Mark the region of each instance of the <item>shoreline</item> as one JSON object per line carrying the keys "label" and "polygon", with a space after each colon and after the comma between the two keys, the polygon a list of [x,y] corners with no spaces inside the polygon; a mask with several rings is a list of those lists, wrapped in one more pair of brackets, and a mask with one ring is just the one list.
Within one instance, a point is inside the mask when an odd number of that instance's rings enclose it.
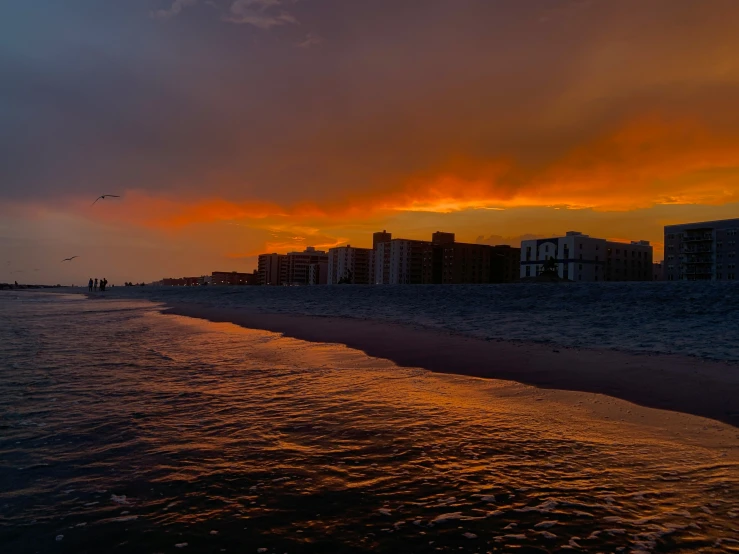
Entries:
{"label": "shoreline", "polygon": [[489,341],[398,324],[348,318],[260,313],[236,308],[219,308],[187,303],[162,303],[163,313],[238,325],[247,328],[269,331],[309,342],[336,343],[361,351],[372,357],[387,359],[401,367],[417,367],[436,372],[510,381],[545,389],[602,394],[627,401],[640,406],[698,416],[739,427],[739,372],[734,364],[666,354],[655,355],[583,349],[507,341]]}

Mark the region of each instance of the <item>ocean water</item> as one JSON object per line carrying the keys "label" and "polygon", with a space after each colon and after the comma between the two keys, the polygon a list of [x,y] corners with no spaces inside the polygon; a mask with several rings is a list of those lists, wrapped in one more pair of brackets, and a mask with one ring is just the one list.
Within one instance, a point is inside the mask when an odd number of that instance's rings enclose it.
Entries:
{"label": "ocean water", "polygon": [[673,353],[710,359],[739,361],[739,281],[733,282],[647,282],[567,284],[532,284],[424,286],[222,287],[179,288],[175,287],[112,288],[106,294],[135,298],[149,298],[166,302],[193,302],[276,313],[334,316],[379,320],[420,326],[483,338],[553,343],[573,347],[599,348],[652,353]]}
{"label": "ocean water", "polygon": [[[739,464],[726,449],[704,446],[626,419],[597,417],[576,402],[558,402],[554,393],[503,382],[400,368],[341,346],[307,343],[265,332],[163,314],[150,302],[68,295],[0,292],[0,549],[3,553],[196,552],[280,553],[371,552],[559,552],[566,549],[590,552],[739,552]],[[707,432],[726,433],[728,443],[737,444],[736,429],[681,415]],[[615,400],[613,410],[641,410]]]}

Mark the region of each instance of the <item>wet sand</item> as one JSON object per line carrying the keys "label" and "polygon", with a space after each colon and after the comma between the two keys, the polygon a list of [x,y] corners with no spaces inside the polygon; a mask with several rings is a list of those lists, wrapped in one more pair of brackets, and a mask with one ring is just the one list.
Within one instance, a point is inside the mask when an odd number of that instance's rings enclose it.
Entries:
{"label": "wet sand", "polygon": [[169,304],[167,313],[204,319],[215,322],[230,322],[244,327],[281,333],[287,336],[312,342],[337,343],[362,351],[371,356],[390,360],[399,366],[424,368],[432,371],[513,381],[541,388],[602,394],[621,399],[646,407],[700,416],[739,427],[739,367],[734,364],[679,356],[634,354],[622,352],[579,349],[547,345],[501,341],[487,341],[425,329],[367,320],[256,313],[241,309],[214,308],[195,304]]}

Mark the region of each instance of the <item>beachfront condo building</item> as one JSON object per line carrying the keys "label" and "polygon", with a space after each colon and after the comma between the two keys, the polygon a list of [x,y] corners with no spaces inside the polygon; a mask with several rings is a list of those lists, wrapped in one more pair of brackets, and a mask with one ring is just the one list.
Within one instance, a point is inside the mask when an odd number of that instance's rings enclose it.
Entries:
{"label": "beachfront condo building", "polygon": [[520,276],[519,274],[521,249],[507,245],[496,245],[491,247],[491,260],[490,283],[504,283],[517,282]]}
{"label": "beachfront condo building", "polygon": [[376,241],[374,266],[375,284],[480,284],[510,282],[517,281],[519,277],[520,249],[511,247],[507,245],[495,246],[473,243],[457,243],[454,233],[438,231],[432,234],[431,241],[392,239],[388,241]]}
{"label": "beachfront condo building", "polygon": [[739,239],[739,219],[724,220],[682,224],[665,226],[664,231],[665,254],[664,267],[665,280],[714,280],[719,281],[736,280],[739,273],[736,266],[739,261],[739,248],[736,243]]}
{"label": "beachfront condo building", "polygon": [[317,263],[311,263],[308,267],[308,285],[324,285],[328,283],[328,263],[322,262]]}
{"label": "beachfront condo building", "polygon": [[432,284],[433,247],[432,243],[427,241],[400,239],[393,239],[388,242],[378,243],[375,252],[375,284]]}
{"label": "beachfront condo building", "polygon": [[648,241],[617,242],[588,236],[576,231],[569,231],[565,236],[522,241],[520,259],[520,275],[522,279],[538,277],[550,268],[553,261],[557,276],[563,280],[592,282],[599,281],[651,281],[653,268],[653,249]]}
{"label": "beachfront condo building", "polygon": [[317,250],[313,247],[309,246],[302,252],[291,252],[286,255],[287,276],[284,283],[291,286],[304,285],[310,284],[310,274],[309,267],[313,264],[328,264],[328,256],[327,252]]}
{"label": "beachfront condo building", "polygon": [[262,254],[258,256],[258,267],[257,272],[259,285],[276,286],[284,284],[287,279],[287,257],[283,254],[271,253],[273,254]]}
{"label": "beachfront condo building", "polygon": [[456,242],[452,241],[440,244],[434,244],[433,261],[433,282],[441,284],[474,284],[491,283],[491,259],[492,249],[489,245],[461,243]]}
{"label": "beachfront condo building", "polygon": [[384,230],[382,231],[373,233],[373,243],[372,250],[376,250],[378,244],[388,242],[392,239],[392,234]]}
{"label": "beachfront condo building", "polygon": [[347,245],[348,246],[337,247],[329,249],[328,259],[327,284],[373,284],[375,276],[374,261],[375,259],[374,250],[367,248],[358,248]]}
{"label": "beachfront condo building", "polygon": [[[319,251],[312,247],[308,247],[302,252],[291,252],[287,254],[263,254],[258,256],[258,284],[276,286],[293,285],[326,284],[328,254],[324,251]],[[311,274],[311,267],[315,263],[319,267],[314,267]],[[325,266],[321,275],[321,263]]]}

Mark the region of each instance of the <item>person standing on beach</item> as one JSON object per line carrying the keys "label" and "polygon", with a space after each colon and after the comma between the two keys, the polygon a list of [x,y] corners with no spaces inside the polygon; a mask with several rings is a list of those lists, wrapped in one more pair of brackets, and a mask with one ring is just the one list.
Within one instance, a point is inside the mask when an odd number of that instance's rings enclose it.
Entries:
{"label": "person standing on beach", "polygon": [[98,280],[96,277],[94,281],[93,291],[97,291],[98,285]]}
{"label": "person standing on beach", "polygon": [[105,291],[107,284],[107,279],[103,278],[101,281],[101,292],[105,292]]}
{"label": "person standing on beach", "polygon": [[88,288],[89,292],[92,292],[93,290],[93,280],[94,279],[90,278],[88,284]]}

